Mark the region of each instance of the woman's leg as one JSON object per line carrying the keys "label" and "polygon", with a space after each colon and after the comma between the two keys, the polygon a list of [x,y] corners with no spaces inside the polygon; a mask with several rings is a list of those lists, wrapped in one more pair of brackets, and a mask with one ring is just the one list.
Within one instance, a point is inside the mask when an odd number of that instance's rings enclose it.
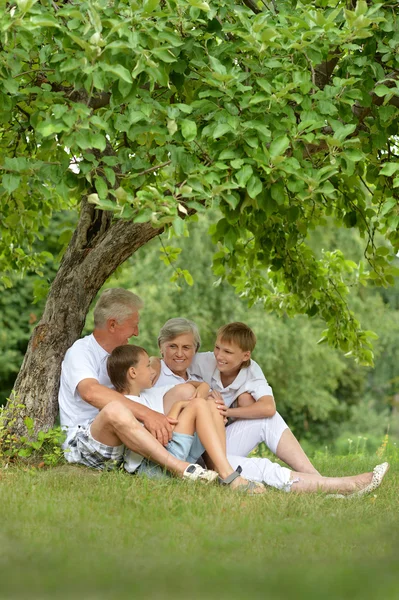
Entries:
{"label": "woman's leg", "polygon": [[344,493],[349,493],[365,488],[371,481],[374,473],[364,473],[359,475],[348,477],[323,477],[317,474],[313,474],[291,471],[287,468],[273,462],[266,458],[262,459],[258,458],[245,458],[229,454],[228,457],[229,462],[233,467],[242,466],[242,475],[252,480],[262,482],[270,486],[281,490],[288,491],[292,490],[297,493],[301,493],[321,491]]}
{"label": "woman's leg", "polygon": [[276,450],[276,456],[283,461],[294,470],[300,472],[310,474],[321,475],[312,464],[296,438],[288,427],[283,431]]}
{"label": "woman's leg", "polygon": [[364,488],[371,482],[374,473],[364,473],[359,475],[346,477],[323,477],[319,475],[315,475],[306,473],[294,472],[291,473],[291,490],[297,493],[301,493],[321,491],[329,492],[348,493],[358,491]]}
{"label": "woman's leg", "polygon": [[[177,433],[183,433],[193,435],[196,430],[200,440],[210,457],[215,469],[219,474],[222,479],[226,479],[234,470],[227,460],[223,442],[220,438],[217,426],[215,424],[210,405],[207,401],[201,398],[195,398],[190,403],[181,413],[179,417],[179,421],[174,430]],[[232,488],[238,487],[248,483],[242,477],[238,477],[231,485]],[[260,486],[259,491],[263,491]]]}

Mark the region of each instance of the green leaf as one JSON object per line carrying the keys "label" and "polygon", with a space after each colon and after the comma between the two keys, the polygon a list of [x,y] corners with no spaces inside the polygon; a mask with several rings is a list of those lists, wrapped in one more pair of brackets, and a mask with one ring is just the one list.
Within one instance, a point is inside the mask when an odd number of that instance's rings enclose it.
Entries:
{"label": "green leaf", "polygon": [[145,0],[143,7],[144,11],[148,13],[154,12],[155,10],[159,8],[160,0]]}
{"label": "green leaf", "polygon": [[374,93],[379,97],[381,97],[393,92],[395,90],[392,90],[385,85],[381,84],[382,85],[377,85],[374,90]]}
{"label": "green leaf", "polygon": [[189,114],[193,111],[193,107],[189,105],[180,103],[176,104],[176,106],[181,111],[187,114]]}
{"label": "green leaf", "polygon": [[380,171],[380,175],[391,176],[397,171],[399,170],[399,163],[388,162],[384,164],[384,165]]}
{"label": "green leaf", "polygon": [[24,423],[29,432],[30,431],[32,430],[34,426],[34,422],[32,418],[27,416],[27,417],[24,418]]}
{"label": "green leaf", "polygon": [[222,137],[224,134],[231,131],[231,126],[227,123],[221,123],[216,126],[216,127],[213,133],[213,137],[214,139]]}
{"label": "green leaf", "polygon": [[189,4],[194,7],[199,9],[205,12],[209,12],[210,11],[210,7],[208,3],[202,0],[188,0]]}
{"label": "green leaf", "polygon": [[176,236],[181,237],[184,233],[185,229],[185,225],[184,221],[181,218],[177,217],[172,221],[172,226]]}
{"label": "green leaf", "polygon": [[172,63],[177,61],[177,59],[169,50],[162,48],[155,48],[151,50],[152,54],[164,62],[168,63]]}
{"label": "green leaf", "polygon": [[33,16],[29,19],[30,23],[33,27],[54,27],[59,28],[60,26],[56,19],[49,14],[44,14],[42,15]]}
{"label": "green leaf", "polygon": [[92,147],[101,150],[99,151],[104,151],[106,147],[106,140],[105,136],[99,133],[94,133],[90,132],[88,138],[89,142]]}
{"label": "green leaf", "polygon": [[262,183],[260,179],[256,176],[252,175],[248,182],[247,190],[248,194],[252,199],[256,198],[262,190]]}
{"label": "green leaf", "polygon": [[2,84],[6,90],[8,92],[13,95],[13,94],[17,94],[19,89],[19,84],[17,80],[10,78],[6,79],[3,79]]}
{"label": "green leaf", "polygon": [[277,158],[275,157],[280,156],[286,151],[290,144],[290,142],[289,138],[285,135],[277,137],[270,145],[269,150],[270,155],[272,159]]}
{"label": "green leaf", "polygon": [[246,163],[235,175],[235,176],[240,187],[245,188],[246,185],[249,180],[253,174],[253,170],[251,166],[247,164]]}
{"label": "green leaf", "polygon": [[227,73],[226,67],[216,58],[212,56],[209,56],[209,60],[212,68],[215,72],[219,74],[223,74],[223,75]]}
{"label": "green leaf", "polygon": [[106,198],[108,194],[108,188],[103,178],[101,177],[97,177],[94,182],[96,190],[98,194],[98,195],[101,200]]}
{"label": "green leaf", "polygon": [[192,276],[188,270],[185,269],[181,271],[181,273],[183,276],[186,282],[189,286],[192,286],[194,284],[194,280]]}
{"label": "green leaf", "polygon": [[6,191],[10,194],[15,191],[18,187],[20,183],[21,179],[21,177],[19,176],[6,173],[6,174],[3,175],[2,181],[2,185]]}
{"label": "green leaf", "polygon": [[318,103],[319,110],[321,114],[328,115],[332,115],[337,113],[338,111],[336,107],[332,102],[325,100],[320,100]]}
{"label": "green leaf", "polygon": [[184,138],[188,141],[192,141],[196,138],[197,132],[197,127],[195,122],[191,120],[185,119],[184,119],[180,121],[182,134]]}
{"label": "green leaf", "polygon": [[110,73],[114,75],[118,78],[128,83],[132,83],[133,81],[131,73],[126,68],[121,65],[115,64],[116,65],[111,65],[104,63],[99,64],[103,70]]}

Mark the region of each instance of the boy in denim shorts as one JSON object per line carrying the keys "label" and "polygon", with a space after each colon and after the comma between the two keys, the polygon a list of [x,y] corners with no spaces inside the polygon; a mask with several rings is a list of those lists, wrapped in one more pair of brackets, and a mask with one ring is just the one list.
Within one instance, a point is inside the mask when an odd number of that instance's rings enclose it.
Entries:
{"label": "boy in denim shorts", "polygon": [[[214,402],[209,402],[200,396],[208,394],[209,386],[197,382],[169,387],[151,388],[155,373],[152,367],[147,352],[139,346],[126,345],[115,348],[109,357],[107,365],[109,377],[116,390],[132,400],[143,404],[155,411],[165,413],[170,417],[179,419],[174,428],[173,437],[166,447],[169,453],[181,460],[195,462],[205,449],[211,458],[216,472],[208,471],[208,480],[219,479],[220,483],[229,485],[234,489],[238,489],[252,493],[264,493],[267,489],[261,484],[247,481],[240,476],[241,469],[234,470],[227,460],[225,448],[225,430],[223,420]],[[138,458],[137,454],[127,451],[125,455],[125,467],[127,471],[154,477],[160,477],[166,475],[165,471],[157,464],[146,458]],[[195,468],[199,465],[189,465]]]}

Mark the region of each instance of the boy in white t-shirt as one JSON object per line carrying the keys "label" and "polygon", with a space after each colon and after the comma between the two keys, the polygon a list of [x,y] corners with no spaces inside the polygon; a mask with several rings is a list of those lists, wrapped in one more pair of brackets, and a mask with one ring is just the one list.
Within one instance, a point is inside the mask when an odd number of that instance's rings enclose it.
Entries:
{"label": "boy in white t-shirt", "polygon": [[[208,391],[209,387],[199,383],[182,384],[172,387],[147,389],[152,386],[154,374],[147,352],[141,347],[130,345],[116,347],[108,358],[107,368],[112,383],[117,391],[134,401],[139,402],[158,412],[167,412],[168,416],[179,419],[170,442],[165,447],[174,457],[194,463],[206,449],[218,474],[209,474],[210,481],[219,475],[219,482],[251,493],[264,493],[267,489],[261,484],[247,481],[240,476],[241,469],[234,470],[227,460],[225,448],[224,425],[216,408],[199,395]],[[130,472],[144,473],[151,477],[163,476],[164,471],[160,466],[146,458],[137,466],[137,454],[127,452],[125,460],[125,468]],[[196,432],[200,442],[198,443]]]}

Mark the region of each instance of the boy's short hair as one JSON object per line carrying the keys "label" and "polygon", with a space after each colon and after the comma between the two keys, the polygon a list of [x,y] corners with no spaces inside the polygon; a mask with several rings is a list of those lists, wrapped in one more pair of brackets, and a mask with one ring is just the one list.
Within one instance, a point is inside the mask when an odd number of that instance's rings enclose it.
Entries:
{"label": "boy's short hair", "polygon": [[[226,342],[230,343],[234,343],[244,352],[248,351],[252,352],[256,345],[256,336],[250,327],[241,322],[233,322],[220,327],[217,333],[217,337]],[[251,364],[249,359],[243,362],[242,367],[247,367]]]}
{"label": "boy's short hair", "polygon": [[123,345],[115,348],[107,359],[107,368],[108,374],[113,385],[118,392],[123,392],[126,388],[128,368],[135,367],[138,363],[143,353],[148,354],[144,348],[134,345]]}

